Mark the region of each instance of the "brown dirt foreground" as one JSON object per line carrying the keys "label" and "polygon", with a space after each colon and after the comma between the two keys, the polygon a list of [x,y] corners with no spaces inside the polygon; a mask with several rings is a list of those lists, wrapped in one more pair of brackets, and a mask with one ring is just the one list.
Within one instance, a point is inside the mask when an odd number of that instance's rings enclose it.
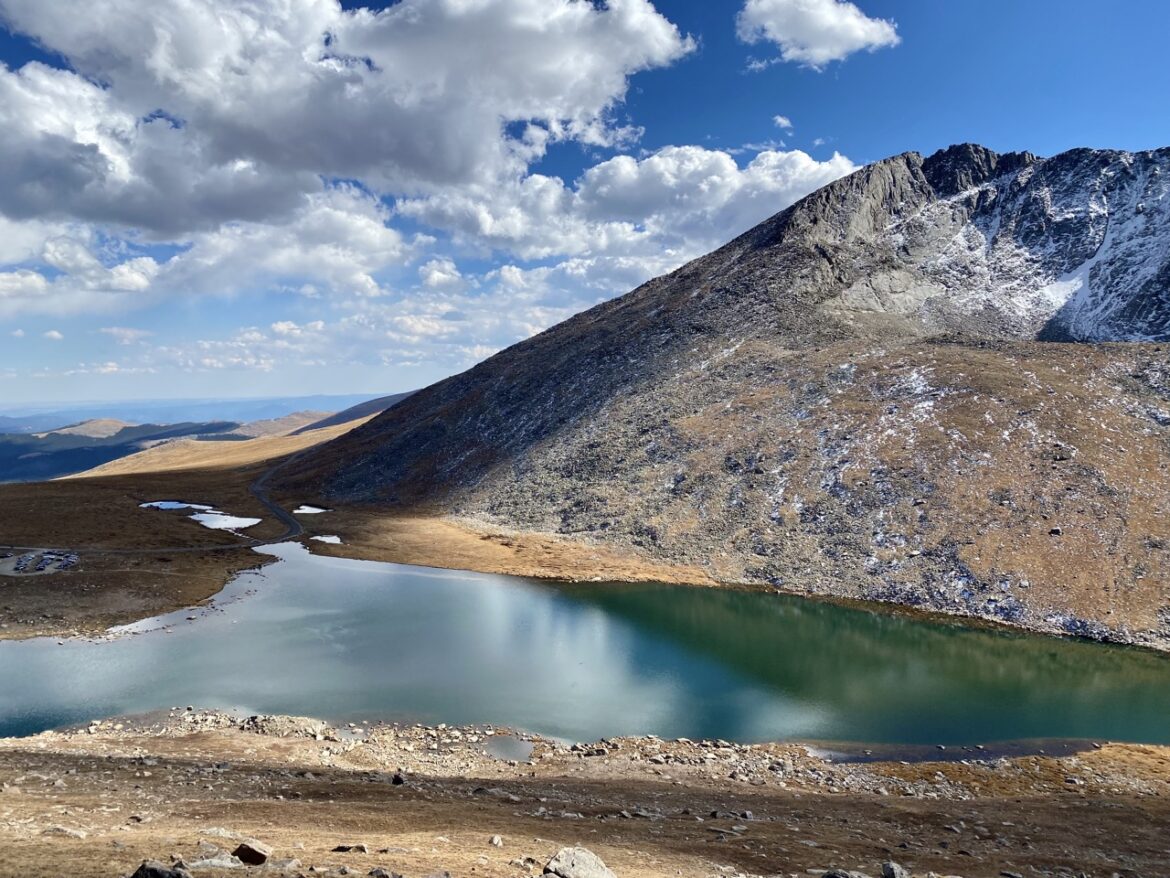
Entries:
{"label": "brown dirt foreground", "polygon": [[[338,730],[312,720],[268,717],[242,720],[221,714],[176,709],[168,714],[95,724],[87,729],[0,741],[0,876],[114,876],[132,873],[143,859],[185,862],[195,875],[366,875],[378,867],[414,878],[438,874],[517,878],[538,873],[559,847],[580,844],[600,855],[620,878],[648,876],[820,875],[832,866],[880,876],[882,862],[894,860],[916,875],[936,873],[966,876],[1170,876],[1170,749],[1112,744],[1063,757],[998,758],[972,750],[963,762],[834,764],[798,746],[622,739],[571,748],[536,739],[531,762],[507,762],[484,750],[503,733],[486,729],[375,725]],[[231,852],[246,837],[272,846],[274,862],[261,869],[199,864]],[[333,850],[361,844],[368,852]]]}

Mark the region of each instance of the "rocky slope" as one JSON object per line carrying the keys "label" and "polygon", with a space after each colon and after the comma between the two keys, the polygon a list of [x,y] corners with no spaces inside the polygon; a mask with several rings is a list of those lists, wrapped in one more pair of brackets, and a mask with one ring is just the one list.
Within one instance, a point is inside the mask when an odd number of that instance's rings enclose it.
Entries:
{"label": "rocky slope", "polygon": [[1170,149],[1137,154],[1079,149],[1048,159],[964,145],[923,158],[913,152],[882,161],[828,186],[707,256],[515,346],[466,372],[419,392],[360,429],[294,462],[281,477],[288,488],[328,500],[398,509],[421,506],[526,530],[551,531],[637,549],[657,558],[702,566],[716,579],[903,604],[1109,639],[1170,645],[1170,360],[1162,343],[1170,334]]}

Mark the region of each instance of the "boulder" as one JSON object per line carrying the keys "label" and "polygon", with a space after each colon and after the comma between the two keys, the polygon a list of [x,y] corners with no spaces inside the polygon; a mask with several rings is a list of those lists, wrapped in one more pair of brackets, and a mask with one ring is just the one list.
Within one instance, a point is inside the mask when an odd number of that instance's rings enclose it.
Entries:
{"label": "boulder", "polygon": [[193,878],[192,874],[186,869],[180,866],[170,866],[157,861],[149,860],[144,860],[138,869],[132,874],[131,878]]}
{"label": "boulder", "polygon": [[908,870],[896,862],[889,861],[882,864],[882,878],[910,878],[910,874]]}
{"label": "boulder", "polygon": [[567,847],[560,850],[546,865],[543,871],[545,875],[553,875],[559,878],[617,878],[597,855],[582,847]]}
{"label": "boulder", "polygon": [[254,840],[243,841],[231,854],[247,865],[263,865],[272,855],[273,851],[269,846]]}

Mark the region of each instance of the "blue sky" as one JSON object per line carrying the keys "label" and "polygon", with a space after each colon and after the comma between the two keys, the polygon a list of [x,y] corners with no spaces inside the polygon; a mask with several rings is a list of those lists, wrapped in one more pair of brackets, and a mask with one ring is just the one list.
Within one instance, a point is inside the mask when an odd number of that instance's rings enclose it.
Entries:
{"label": "blue sky", "polygon": [[1138,150],[1170,145],[1170,65],[1164,59],[1170,4],[1149,0],[1114,5],[1050,0],[858,0],[617,0],[593,5],[575,0],[404,0],[385,9],[315,0],[104,1],[101,15],[81,0],[0,0],[0,124],[7,134],[0,144],[0,405],[34,401],[398,391],[435,381],[584,308],[699,255],[858,165],[906,150],[931,151],[962,140],[1049,155],[1078,145]]}

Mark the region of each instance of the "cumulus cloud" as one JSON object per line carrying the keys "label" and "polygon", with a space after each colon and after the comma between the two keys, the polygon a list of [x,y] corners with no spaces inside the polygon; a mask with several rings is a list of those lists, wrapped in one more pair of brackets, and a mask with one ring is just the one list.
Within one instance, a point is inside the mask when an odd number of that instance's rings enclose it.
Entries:
{"label": "cumulus cloud", "polygon": [[[833,61],[840,61],[859,51],[870,51],[899,45],[900,39],[893,21],[868,17],[853,3],[842,0],[747,0],[737,17],[737,32],[740,39],[748,43],[770,42],[779,47],[781,61],[801,63],[818,70]],[[768,62],[756,62],[755,68],[766,66]]]}
{"label": "cumulus cloud", "polygon": [[419,276],[424,286],[431,288],[449,288],[461,286],[463,282],[463,277],[453,260],[449,258],[437,258],[429,261],[419,268]]}
{"label": "cumulus cloud", "polygon": [[43,333],[43,337],[48,340],[55,341],[61,341],[64,339],[64,335],[60,331],[53,329],[55,330],[49,330]]}
{"label": "cumulus cloud", "polygon": [[410,256],[413,247],[400,232],[387,225],[390,210],[378,199],[356,186],[342,184],[311,195],[289,219],[282,223],[233,222],[191,237],[189,248],[166,263],[157,280],[163,289],[191,292],[236,292],[256,288],[283,288],[309,295],[327,292],[343,295],[376,296],[383,290],[374,275],[389,266],[400,264]]}
{"label": "cumulus cloud", "polygon": [[400,202],[399,213],[446,231],[468,246],[479,243],[529,259],[545,259],[552,256],[650,256],[673,252],[677,260],[695,256],[792,204],[795,200],[855,169],[853,163],[837,153],[822,163],[799,151],[764,150],[742,169],[728,152],[695,146],[669,147],[640,160],[624,154],[590,167],[572,187],[555,178],[532,174],[488,195],[464,190]]}
{"label": "cumulus cloud", "polygon": [[69,216],[174,234],[230,220],[245,221],[284,215],[321,186],[320,177],[361,179],[386,192],[423,191],[439,186],[481,183],[521,170],[553,141],[616,144],[635,132],[613,123],[612,110],[624,97],[630,74],[668,64],[692,50],[694,44],[645,0],[613,0],[603,7],[575,0],[405,0],[381,11],[344,11],[333,0],[292,0],[231,4],[209,0],[103,0],[97,10],[90,0],[0,0],[3,23],[67,57],[76,72],[32,63],[17,71],[0,70],[1,175],[17,184],[3,187],[0,210],[12,217]]}
{"label": "cumulus cloud", "polygon": [[[241,329],[192,342],[160,342],[110,316],[92,325],[119,344],[120,361],[80,363],[86,375],[161,370],[274,369],[283,364],[367,363],[458,368],[694,258],[855,167],[839,154],[820,162],[777,141],[723,151],[683,145],[631,156],[641,131],[620,113],[633,74],[674,64],[696,45],[645,0],[403,0],[382,10],[342,10],[336,0],[160,0],[146,5],[132,0],[0,0],[0,25],[31,37],[69,62],[66,70],[35,62],[0,73],[0,316],[118,312],[179,297],[287,293],[288,312],[240,317]],[[828,26],[791,28],[783,43],[765,13],[789,6],[872,22],[850,4],[827,0],[786,3],[749,0],[740,17],[741,37],[777,42],[785,59],[823,65]],[[555,143],[600,148],[574,180],[531,172]],[[832,54],[877,46],[867,43],[838,36]],[[74,339],[93,330],[56,323]],[[792,121],[777,114],[773,124],[788,131]]]}

